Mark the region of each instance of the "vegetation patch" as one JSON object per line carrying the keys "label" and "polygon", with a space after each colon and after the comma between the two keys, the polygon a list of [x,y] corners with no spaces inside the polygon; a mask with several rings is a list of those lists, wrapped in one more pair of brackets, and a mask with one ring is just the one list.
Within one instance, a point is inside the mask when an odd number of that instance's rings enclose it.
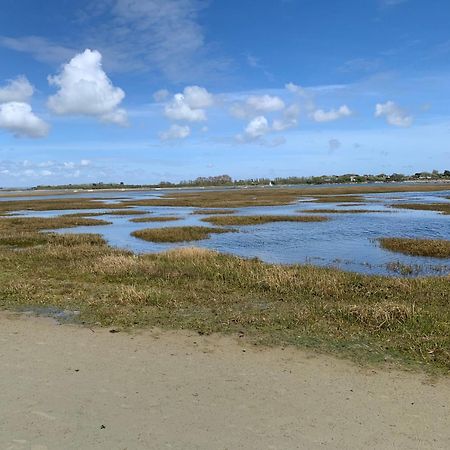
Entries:
{"label": "vegetation patch", "polygon": [[141,239],[153,242],[166,242],[170,243],[201,240],[209,238],[211,233],[224,233],[236,230],[195,226],[186,226],[184,227],[173,227],[161,228],[138,230],[133,232],[132,235]]}
{"label": "vegetation patch", "polygon": [[450,258],[450,240],[428,239],[402,238],[380,238],[379,240],[382,247],[391,251],[397,252],[409,255],[442,258]]}
{"label": "vegetation patch", "polygon": [[131,222],[138,223],[158,222],[162,222],[175,221],[182,219],[182,217],[176,216],[159,216],[155,217],[142,217],[131,219],[130,220]]}
{"label": "vegetation patch", "polygon": [[19,247],[24,247],[43,244],[49,241],[48,235],[38,232],[42,230],[51,230],[65,228],[69,228],[81,226],[93,226],[110,224],[111,223],[103,220],[73,217],[58,216],[60,217],[48,218],[18,217],[4,218],[0,218],[0,246],[5,245]]}
{"label": "vegetation patch", "polygon": [[225,226],[230,225],[234,226],[245,225],[256,225],[277,222],[320,222],[328,220],[328,218],[321,216],[305,216],[307,215],[299,216],[275,215],[259,215],[257,216],[222,216],[208,217],[201,219],[202,221],[214,224],[220,226]]}
{"label": "vegetation patch", "polygon": [[436,211],[446,215],[450,214],[450,203],[433,203],[427,204],[411,203],[407,204],[394,204],[390,206],[402,209],[421,210]]}
{"label": "vegetation patch", "polygon": [[308,209],[306,210],[298,210],[298,212],[303,213],[309,213],[338,214],[345,214],[372,213],[376,213],[387,212],[385,211],[377,210],[355,209]]}
{"label": "vegetation patch", "polygon": [[226,214],[233,214],[237,212],[236,210],[230,209],[197,209],[192,212],[192,214],[203,215]]}

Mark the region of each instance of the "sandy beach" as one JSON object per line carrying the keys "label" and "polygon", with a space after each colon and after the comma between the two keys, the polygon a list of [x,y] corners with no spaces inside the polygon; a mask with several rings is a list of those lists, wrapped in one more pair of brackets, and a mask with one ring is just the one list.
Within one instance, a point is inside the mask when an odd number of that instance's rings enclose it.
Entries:
{"label": "sandy beach", "polygon": [[148,331],[136,333],[111,333],[109,329],[90,329],[75,325],[58,325],[54,320],[0,312],[0,448],[8,450],[99,449],[341,449],[359,448],[382,449],[445,449],[450,447],[450,380],[445,378],[434,379],[424,374],[358,366],[332,357],[292,349],[251,347],[237,337],[201,336],[191,332]]}

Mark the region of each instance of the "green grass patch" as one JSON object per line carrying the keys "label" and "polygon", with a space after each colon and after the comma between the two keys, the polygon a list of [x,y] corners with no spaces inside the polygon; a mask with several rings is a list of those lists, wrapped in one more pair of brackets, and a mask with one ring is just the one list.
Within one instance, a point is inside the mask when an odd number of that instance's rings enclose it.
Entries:
{"label": "green grass patch", "polygon": [[214,228],[198,226],[187,226],[183,227],[175,227],[159,228],[139,230],[133,232],[132,235],[141,239],[153,242],[168,242],[170,243],[203,240],[209,238],[211,233],[224,233],[234,231],[229,229]]}
{"label": "green grass patch", "polygon": [[299,216],[275,215],[259,215],[257,216],[222,216],[208,217],[201,219],[202,221],[214,224],[214,225],[225,226],[230,225],[234,226],[245,225],[257,225],[278,222],[320,222],[328,220],[328,218],[320,216],[305,216],[307,215]]}
{"label": "green grass patch", "polygon": [[450,240],[428,239],[404,238],[380,238],[379,241],[382,247],[388,250],[414,256],[419,256],[443,258],[450,258]]}

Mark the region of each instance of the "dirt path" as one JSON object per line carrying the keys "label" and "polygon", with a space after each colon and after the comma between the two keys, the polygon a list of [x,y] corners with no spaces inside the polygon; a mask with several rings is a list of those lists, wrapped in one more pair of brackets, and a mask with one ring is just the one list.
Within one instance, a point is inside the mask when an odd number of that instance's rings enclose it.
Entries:
{"label": "dirt path", "polygon": [[88,329],[72,325],[57,325],[50,319],[34,318],[0,313],[0,449],[16,450],[29,449],[35,450],[100,449],[116,450],[155,449],[364,449],[450,449],[450,379],[432,382],[425,375],[357,368],[351,363],[324,356],[317,356],[294,350],[245,348],[237,339],[218,337],[201,337],[192,333],[148,332],[136,335]]}

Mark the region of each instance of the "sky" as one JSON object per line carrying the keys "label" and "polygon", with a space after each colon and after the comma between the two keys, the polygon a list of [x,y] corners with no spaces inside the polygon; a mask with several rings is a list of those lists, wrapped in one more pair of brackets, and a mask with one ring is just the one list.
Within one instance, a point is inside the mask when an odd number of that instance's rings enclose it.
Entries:
{"label": "sky", "polygon": [[444,0],[48,0],[2,0],[0,15],[0,187],[99,182],[150,183],[187,180],[202,176],[229,174],[235,179],[353,173],[406,173],[450,169],[450,1]]}

